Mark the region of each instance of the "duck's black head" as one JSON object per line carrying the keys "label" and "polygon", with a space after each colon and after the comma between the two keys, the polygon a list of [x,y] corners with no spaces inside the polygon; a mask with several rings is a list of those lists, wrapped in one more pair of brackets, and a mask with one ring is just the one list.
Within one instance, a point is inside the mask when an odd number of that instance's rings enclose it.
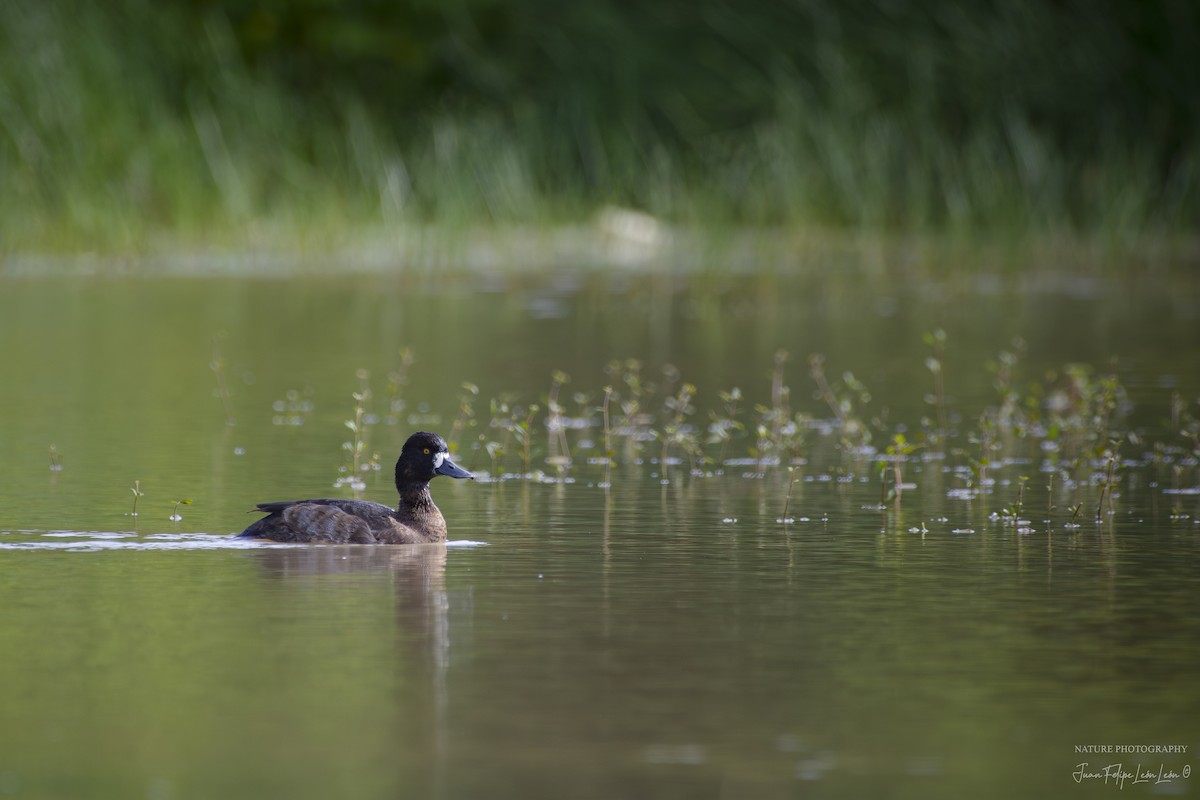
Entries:
{"label": "duck's black head", "polygon": [[443,439],[435,433],[419,432],[412,435],[405,443],[396,465],[395,473],[397,486],[403,494],[403,485],[426,484],[436,476],[442,475],[454,478],[474,478],[473,474],[461,468],[450,459],[447,445]]}

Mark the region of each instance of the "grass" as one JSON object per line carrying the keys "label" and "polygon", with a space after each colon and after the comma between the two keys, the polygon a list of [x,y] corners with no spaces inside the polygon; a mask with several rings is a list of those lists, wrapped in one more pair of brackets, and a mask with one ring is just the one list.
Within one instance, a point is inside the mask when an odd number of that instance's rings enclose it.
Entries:
{"label": "grass", "polygon": [[121,256],[206,252],[346,252],[452,254],[464,228],[517,249],[561,248],[561,238],[582,225],[604,244],[612,232],[596,216],[613,207],[636,209],[675,232],[675,241],[703,240],[714,231],[804,231],[823,236],[1062,241],[1077,239],[1119,249],[1195,236],[1192,223],[1200,214],[1200,145],[1185,142],[1164,168],[1161,151],[1114,140],[1078,152],[1032,124],[1024,110],[955,133],[934,122],[918,93],[907,106],[870,111],[862,100],[877,90],[847,64],[829,70],[829,100],[812,96],[799,80],[773,82],[772,110],[746,123],[684,139],[644,130],[629,136],[619,120],[596,114],[563,122],[545,114],[428,108],[397,126],[352,96],[326,107],[258,74],[243,60],[233,28],[216,16],[157,73],[142,62],[170,49],[171,30],[144,30],[132,46],[117,13],[14,1],[0,12],[7,47],[1,47],[0,167],[5,177],[0,196],[0,253]]}

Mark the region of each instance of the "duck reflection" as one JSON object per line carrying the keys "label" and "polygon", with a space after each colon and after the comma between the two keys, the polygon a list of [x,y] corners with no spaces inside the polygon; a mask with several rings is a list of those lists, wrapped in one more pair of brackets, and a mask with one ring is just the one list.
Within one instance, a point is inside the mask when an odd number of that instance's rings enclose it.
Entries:
{"label": "duck reflection", "polygon": [[399,587],[407,587],[407,594],[417,599],[431,590],[443,588],[446,559],[446,548],[444,544],[412,544],[400,546],[329,545],[308,547],[266,548],[249,551],[267,574],[282,578],[375,572],[391,572],[398,581]]}
{"label": "duck reflection", "polygon": [[[377,587],[390,586],[394,648],[387,662],[378,664],[381,669],[404,674],[411,692],[401,691],[395,698],[395,717],[388,739],[392,741],[422,741],[431,757],[409,767],[401,780],[406,786],[419,785],[425,797],[443,797],[446,777],[449,698],[447,680],[450,655],[450,597],[444,584],[448,550],[444,544],[418,544],[398,546],[352,545],[268,548],[248,552],[256,560],[267,578],[286,585],[287,590],[308,590],[307,584],[362,584],[353,591],[378,609],[368,597],[379,598]],[[469,595],[457,605],[470,607]]]}
{"label": "duck reflection", "polygon": [[449,605],[445,584],[447,549],[444,544],[415,544],[400,546],[335,545],[297,548],[273,548],[251,551],[267,575],[285,580],[342,575],[377,576],[377,580],[387,580],[391,586],[397,623],[406,638],[428,640],[435,668],[443,668],[449,644],[447,616]]}

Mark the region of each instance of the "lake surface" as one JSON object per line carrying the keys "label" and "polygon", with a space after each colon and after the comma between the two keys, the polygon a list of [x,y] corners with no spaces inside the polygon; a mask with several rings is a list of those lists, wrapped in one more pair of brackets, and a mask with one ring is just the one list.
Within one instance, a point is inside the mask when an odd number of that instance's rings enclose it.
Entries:
{"label": "lake surface", "polygon": [[[1083,271],[960,272],[935,276],[831,262],[804,274],[580,272],[266,278],[0,277],[0,798],[387,797],[664,798],[1195,796],[1200,741],[1200,478],[1192,441],[1176,429],[1200,414],[1200,284],[1191,273],[1140,266],[1113,277]],[[362,472],[364,498],[393,503],[389,468],[413,429],[455,430],[460,461],[482,479],[433,483],[451,531],[448,547],[289,547],[232,541],[255,502],[346,494],[348,421],[363,390],[364,456],[378,451],[382,469]],[[1123,388],[1105,431],[1118,443],[1109,500],[1102,441],[1013,434],[980,480],[976,420],[1000,398],[986,362],[1013,351],[1021,399],[1052,406],[1071,363],[1116,376]],[[696,386],[683,427],[703,437],[723,391],[740,388],[743,432],[704,447],[707,464],[662,446],[670,394]],[[905,457],[899,501],[880,485],[879,456],[898,431],[914,441],[938,425],[926,332],[944,330],[946,446],[924,446]],[[646,441],[621,436],[612,403],[617,465],[605,469],[601,410],[605,385],[631,399],[628,358],[640,361]],[[804,430],[794,451],[764,457],[753,407],[779,404],[772,375],[780,349],[785,402]],[[851,446],[808,371],[817,352],[836,391],[854,393],[872,441]],[[528,466],[516,438],[488,421],[521,419],[536,402]],[[545,409],[557,390],[564,436],[547,432]],[[866,386],[870,400],[845,388],[847,370]],[[1133,778],[1090,777],[1118,762]],[[565,440],[571,465],[546,460]],[[516,410],[493,415],[493,397]],[[503,457],[483,449],[504,439]]]}

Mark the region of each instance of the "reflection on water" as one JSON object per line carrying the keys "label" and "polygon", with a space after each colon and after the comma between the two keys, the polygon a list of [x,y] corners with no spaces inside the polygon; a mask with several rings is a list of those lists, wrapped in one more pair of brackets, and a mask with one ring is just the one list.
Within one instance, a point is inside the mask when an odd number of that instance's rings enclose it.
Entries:
{"label": "reflection on water", "polygon": [[427,681],[431,707],[427,730],[424,735],[422,756],[430,765],[430,797],[443,795],[449,759],[447,745],[447,713],[449,705],[447,675],[452,637],[449,616],[449,597],[444,583],[448,549],[443,543],[398,547],[376,546],[342,546],[256,549],[251,556],[268,578],[282,582],[302,582],[312,579],[324,580],[339,577],[360,578],[362,573],[377,573],[389,582],[394,613],[395,635],[400,636],[413,656],[406,668],[419,682]]}
{"label": "reflection on water", "polygon": [[[1057,523],[1038,535],[1020,535],[982,509],[913,501],[909,513],[930,530],[911,534],[891,520],[883,531],[872,484],[812,482],[796,500],[811,522],[786,526],[774,522],[781,486],[743,477],[661,481],[624,474],[611,488],[502,482],[479,486],[454,517],[456,529],[487,540],[490,547],[242,546],[234,539],[216,536],[8,532],[0,543],[36,545],[5,551],[0,603],[4,606],[0,764],[33,797],[68,796],[73,785],[110,797],[142,793],[317,796],[360,794],[436,797],[792,796],[806,786],[838,798],[907,793],[1043,796],[1078,764],[1071,747],[1091,740],[1192,742],[1199,701],[1191,683],[1200,637],[1189,599],[1200,596],[1194,565],[1200,546],[1192,520],[1171,521],[1131,490],[1113,523],[1069,530]],[[108,769],[113,753],[100,740],[125,753],[120,771]],[[77,552],[48,545],[89,541],[98,546]],[[222,763],[219,775],[198,765]]]}
{"label": "reflection on water", "polygon": [[[1094,797],[1098,788],[1071,783],[1079,744],[1189,744],[1189,753],[1161,759],[1168,769],[1196,768],[1200,637],[1200,493],[1186,438],[1170,430],[1163,386],[1190,397],[1200,391],[1194,291],[1068,283],[1014,295],[997,283],[823,280],[587,277],[548,286],[501,277],[493,294],[380,281],[23,283],[0,295],[0,349],[8,360],[0,394],[0,487],[0,797],[581,797]],[[1019,333],[1029,344],[1030,380],[1046,365],[1123,355],[1117,366],[1143,416],[1121,463],[1112,512],[1096,522],[1090,468],[1046,490],[1040,449],[990,467],[992,483],[962,491],[973,442],[938,459],[921,452],[905,465],[903,497],[882,502],[876,463],[843,450],[832,422],[814,429],[791,476],[732,445],[727,463],[701,473],[648,457],[607,471],[581,457],[567,480],[541,484],[523,478],[432,486],[455,540],[444,547],[306,547],[236,540],[255,502],[333,494],[360,365],[382,386],[402,344],[417,352],[399,407],[377,405],[371,444],[389,462],[413,419],[449,429],[465,380],[479,384],[483,398],[511,389],[543,402],[553,368],[571,371],[570,392],[603,386],[607,361],[630,356],[672,364],[704,394],[740,384],[748,404],[763,401],[775,349],[826,353],[828,368],[859,371],[892,421],[930,414],[920,334],[935,323],[948,331],[947,382],[957,409],[996,401],[984,360]],[[237,425],[228,426],[209,363],[219,330]],[[386,469],[368,477],[367,498],[393,501]],[[793,408],[822,408],[791,372]],[[136,479],[146,494],[131,518],[128,489]],[[1020,485],[1028,524],[1011,524]],[[1176,438],[1160,451],[1139,443],[1150,435]],[[297,423],[273,424],[297,397]],[[1181,780],[1154,791],[1195,793]],[[50,443],[62,470],[46,469]]]}
{"label": "reflection on water", "polygon": [[8,539],[0,539],[0,550],[62,550],[74,552],[85,552],[107,550],[187,550],[240,548],[249,549],[264,546],[256,542],[238,541],[226,536],[215,536],[207,534],[153,534],[143,537],[134,532],[74,531],[52,531],[41,533],[34,531],[19,531],[15,537],[11,532],[0,531],[0,535],[6,535]]}
{"label": "reflection on water", "polygon": [[[236,536],[195,533],[152,534],[141,536],[135,532],[75,531],[0,531],[0,550],[63,550],[77,552],[112,550],[176,550],[233,549],[254,551],[288,549],[306,549],[301,545],[276,543],[271,541],[241,539]],[[348,554],[341,556],[352,569],[359,568],[369,548],[354,548],[353,558]],[[480,546],[486,543],[457,539],[438,546],[455,548]]]}

